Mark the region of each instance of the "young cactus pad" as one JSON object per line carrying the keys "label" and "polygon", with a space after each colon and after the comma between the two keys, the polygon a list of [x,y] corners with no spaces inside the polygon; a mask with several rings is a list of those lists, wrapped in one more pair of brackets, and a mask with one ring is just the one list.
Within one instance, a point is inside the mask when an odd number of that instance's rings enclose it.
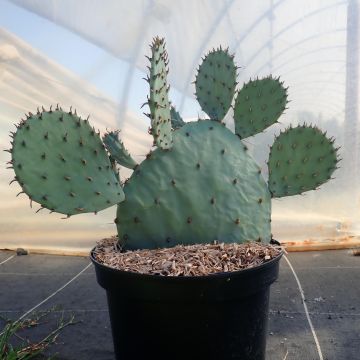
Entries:
{"label": "young cactus pad", "polygon": [[171,107],[171,124],[173,129],[177,129],[183,126],[185,123],[179,113],[172,105]]}
{"label": "young cactus pad", "polygon": [[150,114],[148,114],[151,120],[151,132],[154,138],[154,144],[162,149],[170,149],[172,145],[171,116],[170,109],[170,103],[168,97],[169,87],[167,83],[167,75],[168,71],[167,67],[168,63],[167,57],[168,57],[165,47],[165,40],[157,37],[154,40],[151,46],[152,56],[150,59],[150,75],[147,79],[150,85],[150,96],[148,99],[147,103],[150,109]]}
{"label": "young cactus pad", "polygon": [[118,164],[130,169],[134,169],[137,165],[136,161],[132,158],[122,142],[119,138],[119,131],[110,131],[103,136],[103,141],[106,148],[109,152],[112,157]]}
{"label": "young cactus pad", "polygon": [[236,83],[236,67],[233,60],[234,56],[229,54],[228,50],[224,50],[220,47],[219,49],[210,51],[204,58],[198,70],[195,82],[196,96],[204,112],[209,116],[211,120],[216,120],[220,121],[224,118],[230,107],[234,95]]}
{"label": "young cactus pad", "polygon": [[250,80],[248,83],[244,84],[243,88],[238,92],[235,103],[234,110],[235,132],[241,139],[254,135],[262,131],[276,122],[286,108],[287,100],[287,91],[283,86],[282,82],[269,76],[263,79]]}
{"label": "young cactus pad", "polygon": [[[116,220],[120,245],[125,249],[168,247],[180,244],[208,243],[213,241],[234,242],[256,241],[269,242],[271,238],[271,198],[298,194],[317,188],[329,179],[337,166],[337,151],[330,140],[317,127],[303,126],[287,129],[276,138],[271,149],[268,163],[269,183],[264,180],[260,169],[241,140],[262,131],[277,121],[287,105],[287,90],[281,81],[271,76],[249,81],[235,94],[237,66],[228,51],[220,48],[207,54],[200,65],[195,83],[196,95],[203,110],[211,119],[185,123],[169,102],[167,79],[167,56],[164,39],[155,38],[151,46],[150,73],[147,78],[151,92],[146,103],[150,107],[151,131],[156,149],[149,152],[144,161],[137,165],[118,138],[118,132],[110,132],[103,137],[104,144],[86,120],[60,110],[38,113],[21,122],[15,135],[11,154],[17,180],[29,197],[48,209],[69,215],[89,211],[97,211],[116,203],[118,207]],[[111,160],[134,170],[130,178],[125,181],[122,191]],[[235,133],[226,128],[222,120],[232,105],[234,109]]]}

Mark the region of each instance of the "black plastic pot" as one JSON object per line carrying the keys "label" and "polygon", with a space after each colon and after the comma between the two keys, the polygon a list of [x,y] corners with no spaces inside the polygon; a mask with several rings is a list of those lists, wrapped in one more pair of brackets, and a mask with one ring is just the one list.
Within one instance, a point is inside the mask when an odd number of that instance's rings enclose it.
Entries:
{"label": "black plastic pot", "polygon": [[97,262],[91,252],[91,259],[95,266],[98,283],[106,290],[109,308],[115,352],[117,360],[176,359],[187,360],[226,360],[230,359],[253,360],[265,360],[265,355],[270,285],[277,279],[281,255],[258,267],[240,271],[195,277],[165,277],[154,275],[145,275],[111,269]]}

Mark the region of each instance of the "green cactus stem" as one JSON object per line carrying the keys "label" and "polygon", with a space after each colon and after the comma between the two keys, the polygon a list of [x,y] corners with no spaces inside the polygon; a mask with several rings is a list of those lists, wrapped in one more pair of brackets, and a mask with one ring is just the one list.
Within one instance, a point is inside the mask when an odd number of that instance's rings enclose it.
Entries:
{"label": "green cactus stem", "polygon": [[134,160],[126,149],[122,141],[119,140],[119,131],[110,131],[103,136],[103,142],[110,154],[113,159],[119,164],[130,169],[134,169],[138,165],[136,161]]}
{"label": "green cactus stem", "polygon": [[289,128],[277,136],[271,148],[268,164],[269,174],[269,188],[273,197],[280,197],[300,194],[306,191],[315,189],[330,179],[332,174],[337,167],[338,160],[337,153],[337,149],[333,147],[334,139],[328,139],[325,134],[316,127],[303,125],[293,128]]}
{"label": "green cactus stem", "polygon": [[222,121],[229,109],[234,95],[236,83],[236,67],[233,60],[234,56],[229,54],[228,50],[223,50],[221,47],[213,50],[206,55],[199,67],[196,77],[195,86],[196,92],[195,94],[202,109],[210,118],[212,120]]}
{"label": "green cactus stem", "polygon": [[236,97],[234,109],[235,133],[242,139],[257,134],[277,122],[278,119],[286,108],[287,100],[287,89],[283,87],[283,82],[270,76],[262,79],[251,80],[243,86],[243,87],[238,93]]}
{"label": "green cactus stem", "polygon": [[11,151],[13,165],[17,180],[22,188],[32,201],[38,202],[43,207],[52,211],[68,215],[90,212],[97,212],[124,200],[124,193],[114,172],[99,135],[87,122],[72,112],[67,113],[58,109],[30,114],[28,118],[20,123],[14,138]]}
{"label": "green cactus stem", "polygon": [[167,83],[167,76],[168,70],[167,66],[168,62],[168,56],[165,47],[165,40],[156,37],[151,46],[152,57],[150,59],[150,75],[147,80],[150,85],[150,96],[147,103],[149,105],[150,111],[149,117],[151,118],[151,133],[154,139],[154,144],[164,150],[170,149],[172,146],[172,135],[171,124],[170,103],[168,97],[169,87]]}

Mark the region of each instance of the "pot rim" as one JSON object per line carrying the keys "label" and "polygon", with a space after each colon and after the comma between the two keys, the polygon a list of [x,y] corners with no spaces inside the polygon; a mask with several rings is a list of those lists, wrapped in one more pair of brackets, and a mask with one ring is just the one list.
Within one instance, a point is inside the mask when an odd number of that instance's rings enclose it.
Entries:
{"label": "pot rim", "polygon": [[103,270],[112,273],[136,278],[151,279],[161,281],[197,281],[206,280],[227,278],[235,276],[249,275],[250,273],[258,271],[261,269],[265,269],[272,266],[272,265],[280,260],[284,253],[283,249],[277,256],[272,259],[261,264],[253,267],[227,272],[220,272],[206,275],[192,276],[184,275],[186,276],[175,276],[173,275],[165,276],[154,274],[146,274],[129,271],[122,270],[113,268],[106,265],[102,264],[96,260],[93,254],[96,246],[90,251],[90,258],[93,264]]}

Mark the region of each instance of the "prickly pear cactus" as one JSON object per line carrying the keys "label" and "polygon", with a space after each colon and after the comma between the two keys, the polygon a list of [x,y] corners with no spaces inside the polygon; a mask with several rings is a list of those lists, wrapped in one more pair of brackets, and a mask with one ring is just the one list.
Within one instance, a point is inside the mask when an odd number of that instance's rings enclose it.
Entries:
{"label": "prickly pear cactus", "polygon": [[[257,134],[276,122],[288,105],[287,90],[279,79],[271,76],[250,81],[236,92],[236,66],[232,54],[220,48],[209,52],[202,61],[195,80],[196,97],[209,119],[186,123],[172,106],[168,98],[169,87],[167,83],[168,63],[164,40],[156,37],[151,45],[150,73],[147,79],[151,93],[146,103],[150,108],[151,131],[156,149],[149,152],[144,161],[138,165],[128,153],[116,132],[105,134],[102,144],[99,136],[86,120],[81,120],[76,114],[64,112],[60,109],[38,112],[19,124],[10,152],[17,180],[30,198],[50,210],[70,215],[90,211],[97,211],[118,203],[116,221],[120,244],[126,249],[169,247],[178,244],[208,243],[217,240],[225,242],[271,241],[271,198],[294,195],[317,188],[331,177],[338,164],[337,150],[330,139],[316,127],[306,125],[287,129],[275,139],[268,162],[269,182],[265,182],[260,169],[251,156],[241,139]],[[120,188],[117,172],[113,164],[115,159],[118,164],[135,170]],[[235,134],[226,128],[222,121],[232,105],[234,110]]]}

